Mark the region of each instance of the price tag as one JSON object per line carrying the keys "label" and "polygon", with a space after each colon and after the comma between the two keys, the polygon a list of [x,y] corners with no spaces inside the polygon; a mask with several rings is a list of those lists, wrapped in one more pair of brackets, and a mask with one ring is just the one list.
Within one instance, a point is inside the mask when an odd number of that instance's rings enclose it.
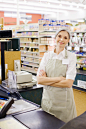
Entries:
{"label": "price tag", "polygon": [[67,46],[67,50],[72,50],[72,47],[71,46]]}
{"label": "price tag", "polygon": [[75,38],[77,35],[75,32],[74,34]]}
{"label": "price tag", "polygon": [[24,60],[24,57],[21,57],[21,60]]}
{"label": "price tag", "polygon": [[73,49],[79,51],[79,47],[77,46]]}
{"label": "price tag", "polygon": [[79,33],[79,36],[82,36],[82,33]]}
{"label": "price tag", "polygon": [[80,87],[86,89],[86,82],[85,81],[77,80],[78,87]]}

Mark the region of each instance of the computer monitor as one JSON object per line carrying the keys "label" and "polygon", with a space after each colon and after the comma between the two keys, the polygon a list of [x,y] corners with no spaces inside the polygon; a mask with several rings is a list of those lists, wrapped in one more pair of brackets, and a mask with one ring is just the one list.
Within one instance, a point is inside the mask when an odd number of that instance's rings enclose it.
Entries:
{"label": "computer monitor", "polygon": [[1,30],[0,33],[0,40],[8,39],[12,39],[12,30]]}

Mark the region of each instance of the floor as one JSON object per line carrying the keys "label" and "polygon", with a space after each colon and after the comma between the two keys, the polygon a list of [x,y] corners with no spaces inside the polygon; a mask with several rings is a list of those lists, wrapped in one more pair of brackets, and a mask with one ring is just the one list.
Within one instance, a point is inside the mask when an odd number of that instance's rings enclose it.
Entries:
{"label": "floor", "polygon": [[82,113],[86,111],[86,92],[81,91],[79,90],[73,89],[75,102],[76,106],[77,114],[77,116],[81,115]]}

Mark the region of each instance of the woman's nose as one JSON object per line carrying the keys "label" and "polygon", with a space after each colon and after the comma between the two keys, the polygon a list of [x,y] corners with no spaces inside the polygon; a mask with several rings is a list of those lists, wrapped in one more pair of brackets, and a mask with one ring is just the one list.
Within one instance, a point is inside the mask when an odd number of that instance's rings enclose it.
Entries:
{"label": "woman's nose", "polygon": [[61,38],[61,41],[63,41],[63,38]]}

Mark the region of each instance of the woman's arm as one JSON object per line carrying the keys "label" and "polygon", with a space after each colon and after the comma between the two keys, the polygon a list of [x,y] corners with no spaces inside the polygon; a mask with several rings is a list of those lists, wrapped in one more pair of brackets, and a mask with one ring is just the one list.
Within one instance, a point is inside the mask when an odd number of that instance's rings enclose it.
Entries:
{"label": "woman's arm", "polygon": [[39,75],[38,77],[37,75],[37,80],[38,84],[45,85],[50,85],[54,84],[63,80],[65,80],[65,78],[63,77],[47,77],[46,73],[44,72],[46,71],[40,70]]}
{"label": "woman's arm", "polygon": [[38,84],[46,85],[50,85],[51,86],[65,88],[65,87],[70,88],[73,84],[73,80],[69,79],[67,79],[64,77],[47,77],[45,72],[42,70],[40,70],[39,75],[38,77],[37,75],[37,80]]}
{"label": "woman's arm", "polygon": [[45,85],[50,85],[60,82],[60,81],[66,79],[63,77],[49,77],[37,76],[37,80],[38,84]]}
{"label": "woman's arm", "polygon": [[62,80],[62,81],[51,84],[49,85],[55,87],[68,88],[72,87],[74,80],[68,79],[64,79],[66,80]]}

